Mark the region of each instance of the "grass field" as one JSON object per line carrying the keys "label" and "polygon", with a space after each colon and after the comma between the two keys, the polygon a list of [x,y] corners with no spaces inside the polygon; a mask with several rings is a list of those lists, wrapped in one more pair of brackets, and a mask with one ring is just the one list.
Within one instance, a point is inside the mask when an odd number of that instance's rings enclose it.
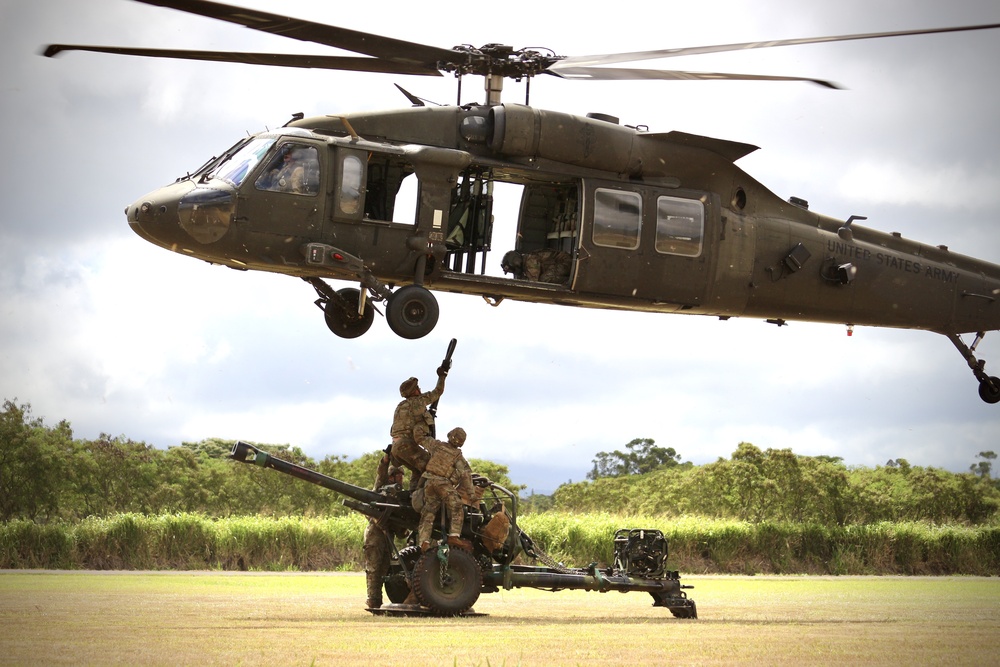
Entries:
{"label": "grass field", "polygon": [[517,590],[482,596],[475,609],[490,616],[460,619],[408,619],[373,617],[363,609],[364,578],[361,574],[107,573],[0,571],[0,664],[443,665],[499,666],[709,664],[802,665],[806,664],[987,665],[1000,661],[1000,579],[975,577],[684,577],[698,606],[699,620],[679,620],[651,605],[649,595]]}

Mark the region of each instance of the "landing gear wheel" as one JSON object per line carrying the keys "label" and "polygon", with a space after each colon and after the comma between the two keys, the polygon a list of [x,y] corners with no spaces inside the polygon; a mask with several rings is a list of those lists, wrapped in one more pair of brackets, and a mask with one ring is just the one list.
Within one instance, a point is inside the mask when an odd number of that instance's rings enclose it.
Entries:
{"label": "landing gear wheel", "polygon": [[980,382],[979,388],[979,394],[982,400],[990,404],[995,404],[1000,402],[1000,378],[993,376]]}
{"label": "landing gear wheel", "polygon": [[482,571],[472,554],[460,548],[450,547],[447,563],[440,561],[437,548],[425,552],[417,562],[414,569],[413,582],[414,592],[423,605],[440,614],[456,615],[469,610],[478,599],[482,585]]}
{"label": "landing gear wheel", "polygon": [[401,288],[392,293],[388,300],[386,311],[386,318],[390,327],[398,336],[408,339],[415,339],[423,337],[432,331],[438,321],[439,309],[436,299],[432,293],[422,286],[414,285],[409,285]]}
{"label": "landing gear wheel", "polygon": [[324,308],[325,320],[328,327],[334,334],[341,338],[350,339],[358,337],[367,332],[373,323],[374,317],[374,308],[366,301],[363,313],[359,315],[357,311],[360,295],[360,291],[355,288],[344,288],[337,291],[338,295],[352,306],[344,307],[332,300],[327,301]]}

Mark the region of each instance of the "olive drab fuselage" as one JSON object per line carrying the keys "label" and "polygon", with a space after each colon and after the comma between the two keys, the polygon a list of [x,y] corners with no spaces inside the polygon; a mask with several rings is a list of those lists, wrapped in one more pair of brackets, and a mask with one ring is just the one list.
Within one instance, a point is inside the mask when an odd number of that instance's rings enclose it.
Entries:
{"label": "olive drab fuselage", "polygon": [[[430,290],[479,295],[495,306],[505,299],[586,307],[732,317],[758,317],[780,325],[790,320],[930,330],[948,336],[974,372],[983,401],[1000,403],[1000,382],[973,353],[985,332],[1000,329],[1000,266],[855,224],[859,216],[839,220],[810,211],[804,199],[782,200],[734,164],[756,146],[678,132],[656,133],[619,125],[615,119],[599,115],[583,117],[517,105],[497,104],[488,106],[430,107],[296,119],[284,128],[245,139],[197,171],[145,196],[125,210],[130,226],[143,238],[174,251],[239,270],[260,270],[300,277],[314,285],[330,331],[348,339],[364,334],[375,319],[369,300],[386,302],[385,317],[392,331],[407,339],[429,334],[438,320],[438,305]],[[496,188],[516,189],[521,197],[512,236],[494,238],[493,194]],[[397,200],[402,185],[415,182],[417,195],[409,210]],[[488,252],[504,258],[504,272],[485,270]],[[353,281],[360,287],[334,290],[324,279]],[[535,267],[532,273],[505,274],[514,265]],[[557,271],[539,265],[549,257],[558,262]],[[971,347],[959,335],[976,332]]]}
{"label": "olive drab fuselage", "polygon": [[[264,152],[229,171],[233,150],[196,173],[144,197],[126,209],[129,223],[141,237],[174,251],[234,268],[355,281],[365,268],[384,284],[418,283],[432,289],[527,301],[604,308],[924,329],[949,334],[1000,329],[1000,266],[814,213],[801,200],[783,201],[732,163],[756,147],[677,132],[658,134],[621,126],[603,117],[582,117],[514,105],[428,108],[296,120],[284,129],[246,140]],[[479,218],[479,237],[463,246],[450,243],[463,186],[471,184],[465,198],[482,206],[493,183],[514,183],[523,186],[516,239],[491,239],[490,221]],[[488,251],[530,250],[561,249],[573,256],[569,280],[562,285],[484,274],[482,261]],[[290,145],[307,149],[314,159],[313,189],[298,194],[260,186],[271,158]],[[406,178],[420,182],[414,222],[392,222],[395,191]]]}

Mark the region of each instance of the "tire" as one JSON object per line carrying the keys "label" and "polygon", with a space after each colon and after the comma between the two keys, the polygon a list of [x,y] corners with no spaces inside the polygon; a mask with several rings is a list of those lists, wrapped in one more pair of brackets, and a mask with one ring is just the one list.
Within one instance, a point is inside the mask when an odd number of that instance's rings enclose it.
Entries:
{"label": "tire", "polygon": [[386,595],[391,603],[399,604],[404,602],[410,593],[410,587],[405,575],[401,571],[396,573],[391,574],[385,578],[384,586]]}
{"label": "tire", "polygon": [[397,604],[405,602],[411,591],[409,576],[412,572],[416,562],[422,554],[418,546],[408,546],[399,550],[397,560],[392,563],[389,574],[385,579],[385,592],[390,601]]}
{"label": "tire", "polygon": [[360,291],[355,288],[344,288],[337,291],[338,295],[352,306],[346,308],[332,301],[327,301],[324,308],[326,324],[331,331],[340,338],[351,339],[361,336],[368,331],[374,320],[374,308],[366,301],[364,311],[361,315],[357,314],[356,306],[360,297]]}
{"label": "tire", "polygon": [[989,378],[989,382],[983,380],[979,386],[979,394],[982,400],[990,404],[995,404],[1000,402],[1000,378],[994,376]]}
{"label": "tire", "polygon": [[439,315],[439,306],[433,294],[425,288],[417,285],[407,285],[397,290],[389,297],[386,312],[386,318],[390,328],[399,336],[406,339],[416,339],[424,336],[431,332],[437,323]]}
{"label": "tire", "polygon": [[[482,584],[482,570],[472,554],[460,548],[450,547],[447,565],[439,560],[437,547],[425,552],[417,562],[414,570],[413,585],[415,594],[422,604],[437,613],[447,615],[461,614],[471,608],[480,595]],[[447,568],[443,576],[441,571],[442,565]]]}

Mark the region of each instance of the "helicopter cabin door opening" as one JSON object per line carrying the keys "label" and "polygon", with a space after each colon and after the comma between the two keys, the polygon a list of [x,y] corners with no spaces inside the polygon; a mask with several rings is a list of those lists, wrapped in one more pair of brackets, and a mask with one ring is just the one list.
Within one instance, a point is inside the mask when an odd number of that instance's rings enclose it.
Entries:
{"label": "helicopter cabin door opening", "polygon": [[[396,156],[376,153],[367,157],[367,168],[361,188],[364,193],[364,219],[373,221],[413,223],[416,209],[416,177],[409,178],[415,171],[412,164]],[[400,206],[405,202],[410,202],[410,206]],[[358,154],[359,159],[365,156]]]}
{"label": "helicopter cabin door opening", "polygon": [[713,261],[717,253],[716,240],[720,207],[715,194],[589,179],[584,181],[585,212],[580,254],[586,261],[580,261],[574,288],[582,294],[591,293],[621,298],[623,302],[648,301],[657,311],[661,305],[672,304],[681,310],[702,306],[707,294]]}
{"label": "helicopter cabin door opening", "polygon": [[[567,182],[540,180],[538,174],[526,175],[509,170],[488,171],[474,164],[463,173],[453,193],[448,225],[446,269],[455,273],[488,275],[515,280],[522,280],[568,286],[577,249],[579,222],[579,184],[575,181]],[[498,252],[496,260],[487,266],[487,254],[495,248]]]}

